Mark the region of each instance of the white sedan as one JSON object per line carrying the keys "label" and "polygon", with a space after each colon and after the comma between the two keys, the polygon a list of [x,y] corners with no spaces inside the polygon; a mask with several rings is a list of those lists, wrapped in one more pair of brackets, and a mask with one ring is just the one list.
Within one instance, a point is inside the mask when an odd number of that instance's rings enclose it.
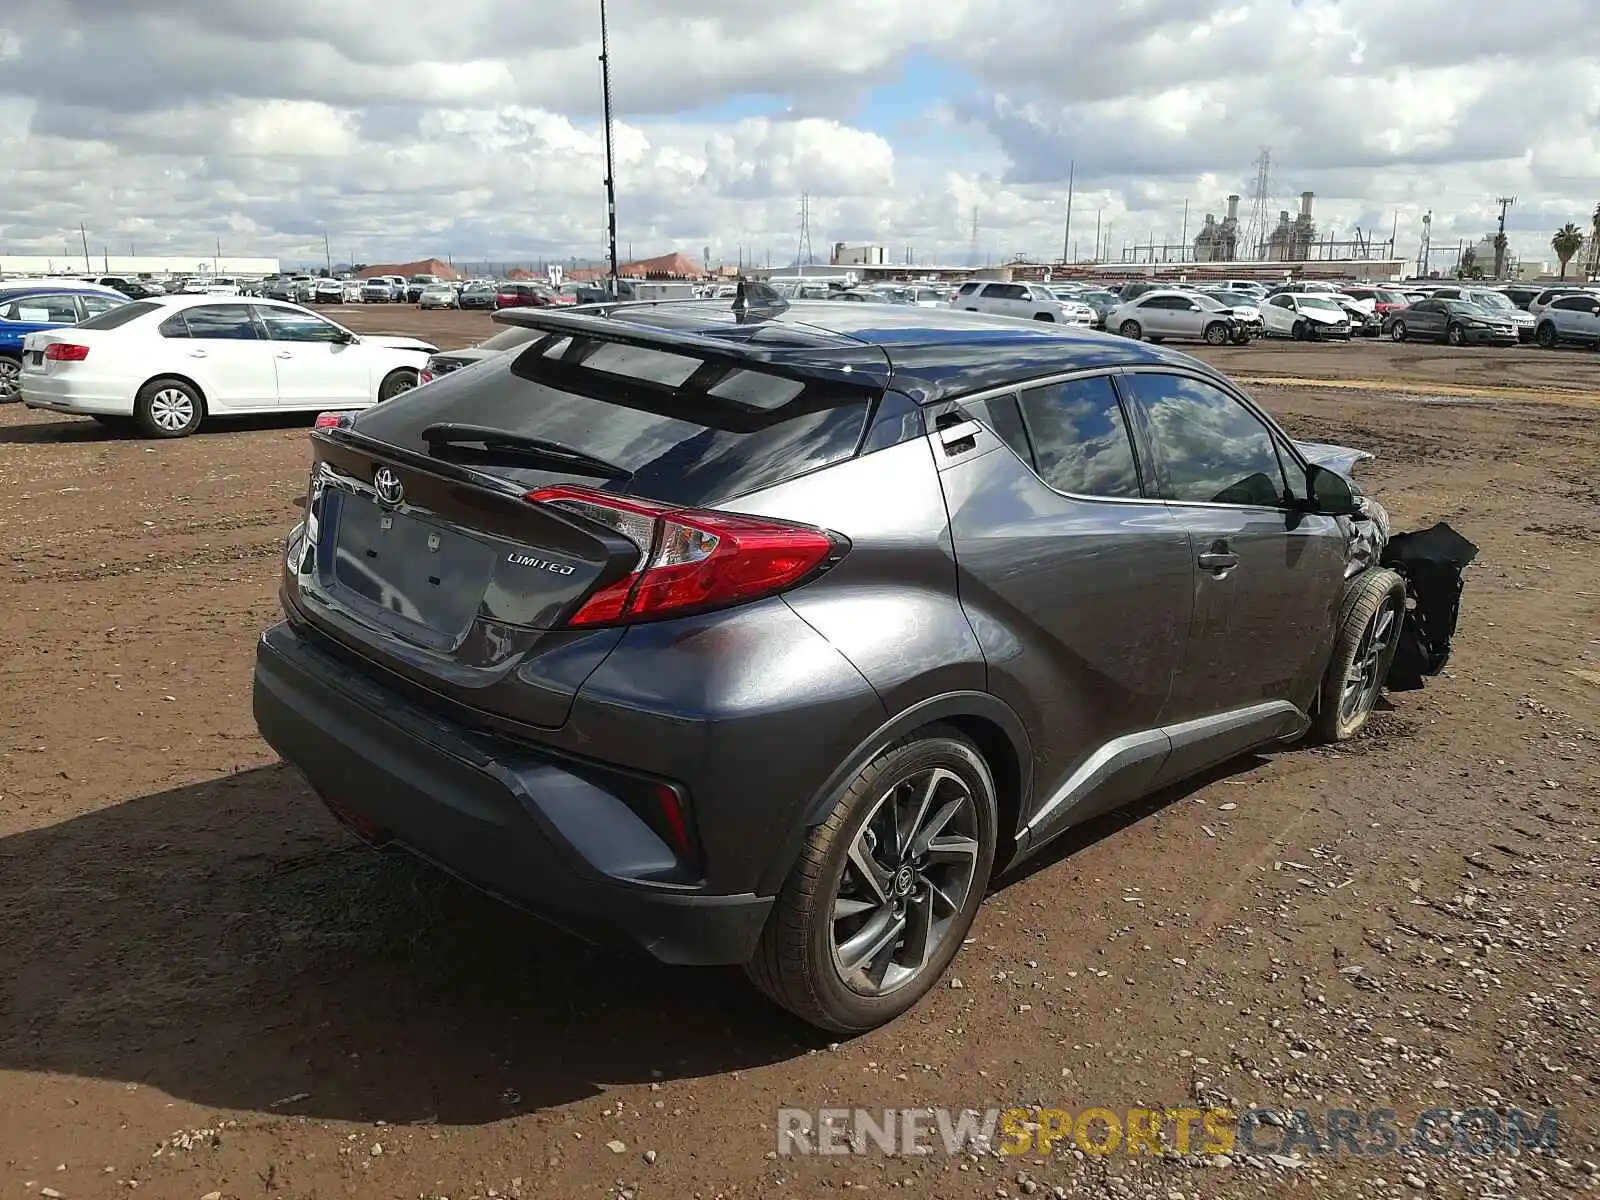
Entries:
{"label": "white sedan", "polygon": [[134,423],[150,437],[181,437],[193,432],[208,418],[284,411],[360,410],[410,389],[436,347],[415,338],[355,333],[296,304],[266,299],[233,300],[187,295],[131,302],[79,324],[28,335],[23,342],[22,399],[27,407],[87,416],[113,427]]}

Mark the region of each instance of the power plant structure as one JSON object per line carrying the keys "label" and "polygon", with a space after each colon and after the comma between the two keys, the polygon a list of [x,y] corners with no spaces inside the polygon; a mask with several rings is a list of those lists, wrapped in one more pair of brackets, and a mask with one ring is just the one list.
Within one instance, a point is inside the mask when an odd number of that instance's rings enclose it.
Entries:
{"label": "power plant structure", "polygon": [[1225,214],[1219,222],[1214,213],[1205,213],[1201,227],[1191,240],[1178,243],[1157,242],[1153,236],[1145,242],[1124,243],[1114,263],[1128,266],[1195,263],[1293,263],[1359,260],[1387,260],[1393,258],[1395,239],[1393,235],[1381,239],[1356,227],[1350,237],[1335,238],[1330,231],[1320,235],[1313,212],[1315,192],[1301,192],[1298,215],[1281,209],[1276,226],[1263,230],[1254,245],[1249,243],[1250,227],[1241,225],[1239,193],[1227,195]]}

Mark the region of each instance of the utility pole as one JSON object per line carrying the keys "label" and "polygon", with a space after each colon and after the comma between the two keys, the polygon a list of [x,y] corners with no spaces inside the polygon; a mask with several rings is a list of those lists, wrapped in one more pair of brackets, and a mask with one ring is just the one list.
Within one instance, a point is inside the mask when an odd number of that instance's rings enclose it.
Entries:
{"label": "utility pole", "polygon": [[82,242],[82,246],[86,272],[92,272],[92,266],[87,242],[85,225],[80,220],[80,238]]}
{"label": "utility pole", "polygon": [[1185,261],[1186,249],[1188,243],[1187,234],[1187,225],[1189,206],[1189,202],[1187,197],[1184,202],[1182,224],[1182,232],[1180,238],[1180,261]]}
{"label": "utility pole", "polygon": [[599,0],[601,41],[601,52],[599,59],[602,69],[606,171],[605,184],[607,200],[609,265],[610,269],[610,295],[614,300],[620,293],[617,248],[612,106],[607,23],[606,18],[606,0]]}
{"label": "utility pole", "polygon": [[331,262],[331,249],[327,233],[325,230],[324,235],[325,263],[328,276],[332,277]]}
{"label": "utility pole", "polygon": [[1069,162],[1069,173],[1065,225],[1063,241],[1062,260],[1066,263],[1071,241],[1071,232],[1074,180],[1075,174],[1075,159]]}
{"label": "utility pole", "polygon": [[1506,197],[1502,196],[1495,201],[1500,207],[1497,233],[1494,244],[1495,250],[1495,279],[1503,278],[1507,244],[1505,230],[1507,210],[1516,203],[1516,196]]}
{"label": "utility pole", "polygon": [[1101,261],[1101,226],[1103,209],[1097,209],[1096,220],[1096,232],[1094,256],[1096,262]]}
{"label": "utility pole", "polygon": [[213,264],[213,268],[214,274],[218,273],[220,269],[220,236],[217,236]]}

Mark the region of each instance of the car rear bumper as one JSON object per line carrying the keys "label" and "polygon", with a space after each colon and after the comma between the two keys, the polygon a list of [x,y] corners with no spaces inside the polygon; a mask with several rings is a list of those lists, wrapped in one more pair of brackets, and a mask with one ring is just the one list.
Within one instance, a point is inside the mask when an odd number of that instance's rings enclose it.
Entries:
{"label": "car rear bumper", "polygon": [[79,415],[131,416],[134,411],[133,397],[121,392],[114,382],[90,378],[58,376],[33,372],[25,367],[19,379],[22,402],[29,408]]}
{"label": "car rear bumper", "polygon": [[646,883],[622,877],[630,865],[649,857],[648,829],[620,801],[572,769],[572,763],[452,724],[349,668],[283,623],[270,628],[258,643],[253,695],[254,714],[264,739],[301,773],[338,818],[368,840],[404,848],[449,872],[588,941],[638,948],[669,964],[736,965],[751,958],[773,900],[751,894],[712,895],[690,886]]}

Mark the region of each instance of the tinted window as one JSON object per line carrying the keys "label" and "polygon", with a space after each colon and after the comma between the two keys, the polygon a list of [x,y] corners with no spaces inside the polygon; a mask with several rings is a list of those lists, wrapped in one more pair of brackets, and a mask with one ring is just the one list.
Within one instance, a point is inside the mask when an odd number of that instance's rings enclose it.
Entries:
{"label": "tinted window", "polygon": [[[554,482],[578,483],[675,504],[711,506],[854,456],[877,393],[867,389],[810,383],[795,398],[769,406],[769,398],[744,378],[735,389],[740,396],[727,399],[612,373],[588,370],[578,362],[550,358],[538,342],[519,354],[498,356],[471,371],[455,372],[357,416],[357,432],[426,454],[421,429],[441,421],[487,426],[552,441],[600,458],[633,473],[630,478],[614,482],[568,475],[544,463],[493,467],[493,473],[531,488]],[[770,376],[772,396],[792,394],[791,380]]]}
{"label": "tinted window", "polygon": [[106,330],[118,328],[149,313],[159,310],[164,306],[147,301],[117,304],[99,315],[90,318],[80,323],[80,328],[99,330]]}
{"label": "tinted window", "polygon": [[1282,504],[1286,485],[1274,442],[1265,424],[1238,401],[1210,383],[1182,376],[1139,372],[1124,378],[1147,412],[1152,434],[1166,466],[1166,497],[1177,501],[1276,506]]}
{"label": "tinted window", "polygon": [[1056,490],[1081,495],[1136,499],[1141,493],[1131,441],[1115,391],[1107,377],[1091,377],[1026,390],[1021,393],[1022,409],[1034,450],[1039,474]]}
{"label": "tinted window", "polygon": [[8,320],[31,323],[75,324],[80,318],[72,295],[33,295],[19,298],[8,303],[0,311],[0,315]]}
{"label": "tinted window", "polygon": [[984,293],[984,298],[989,299],[1016,300],[1023,300],[1029,298],[1026,289],[1018,285],[999,283],[988,285]]}
{"label": "tinted window", "polygon": [[976,401],[963,402],[962,407],[984,423],[1025,462],[1033,463],[1033,455],[1021,417],[1017,397],[1011,393]]}
{"label": "tinted window", "polygon": [[214,340],[257,340],[258,335],[247,305],[204,305],[184,310],[180,316],[191,338]]}
{"label": "tinted window", "polygon": [[330,343],[341,342],[344,338],[344,332],[338,327],[314,315],[289,309],[262,307],[256,310],[267,330],[268,339],[276,341]]}
{"label": "tinted window", "polygon": [[1563,297],[1554,301],[1549,307],[1560,310],[1571,310],[1585,312],[1589,312],[1594,302],[1585,297]]}
{"label": "tinted window", "polygon": [[969,282],[964,284],[960,287],[958,295],[969,295],[975,292],[980,285],[974,282]]}
{"label": "tinted window", "polygon": [[1269,302],[1274,306],[1284,308],[1292,308],[1293,304],[1292,299],[1287,295],[1277,295]]}

